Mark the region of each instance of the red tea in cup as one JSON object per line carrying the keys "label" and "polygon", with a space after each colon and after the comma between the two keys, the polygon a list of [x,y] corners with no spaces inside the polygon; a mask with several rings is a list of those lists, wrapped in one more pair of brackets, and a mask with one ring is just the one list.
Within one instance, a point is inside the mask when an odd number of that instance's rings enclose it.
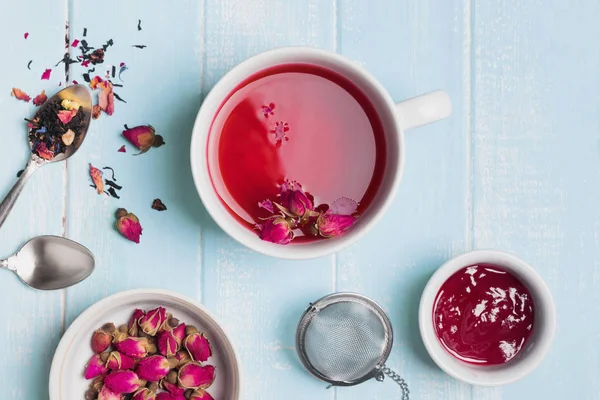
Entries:
{"label": "red tea in cup", "polygon": [[221,200],[229,211],[240,223],[257,232],[262,239],[281,244],[316,240],[340,235],[350,228],[371,203],[383,178],[386,153],[383,126],[375,109],[365,94],[348,79],[326,68],[309,64],[283,64],[262,71],[248,78],[230,93],[222,104],[212,124],[209,136],[208,166],[213,185]]}

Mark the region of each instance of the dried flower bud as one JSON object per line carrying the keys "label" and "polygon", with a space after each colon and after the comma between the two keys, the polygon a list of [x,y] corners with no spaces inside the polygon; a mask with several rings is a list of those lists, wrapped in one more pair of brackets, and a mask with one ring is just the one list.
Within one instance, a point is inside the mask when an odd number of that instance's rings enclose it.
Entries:
{"label": "dried flower bud", "polygon": [[154,355],[154,354],[158,353],[158,349],[156,344],[154,343],[149,343],[147,347],[148,351],[148,352],[150,355]]}
{"label": "dried flower bud", "polygon": [[160,353],[168,357],[174,356],[179,349],[179,344],[173,332],[171,331],[162,331],[158,336],[158,349]]}
{"label": "dried flower bud", "polygon": [[100,329],[110,334],[113,334],[116,330],[114,323],[110,322],[106,323]]}
{"label": "dried flower bud", "polygon": [[115,340],[114,344],[117,350],[121,353],[134,358],[142,358],[146,357],[147,353],[147,348],[148,344],[146,338],[131,337],[127,337],[122,340]]}
{"label": "dried flower bud", "polygon": [[154,392],[147,388],[139,388],[134,394],[132,398],[132,400],[155,400],[156,398],[156,392]]}
{"label": "dried flower bud", "polygon": [[328,211],[320,215],[317,220],[317,228],[321,236],[328,237],[328,238],[333,237],[339,236],[346,232],[350,227],[352,227],[356,220],[355,216],[349,215],[345,215],[333,214]]}
{"label": "dried flower bud", "polygon": [[214,400],[212,396],[207,392],[206,392],[201,389],[198,389],[193,392],[189,398],[189,400]]}
{"label": "dried flower bud", "polygon": [[102,326],[101,329],[95,331],[92,337],[91,345],[92,349],[95,353],[101,353],[105,351],[111,344],[112,338],[111,334],[114,329],[114,325],[111,323]]}
{"label": "dried flower bud", "polygon": [[110,353],[108,358],[106,362],[107,367],[112,370],[118,370],[133,369],[135,363],[134,359],[130,357],[120,353],[118,351],[114,351]]}
{"label": "dried flower bud", "polygon": [[172,317],[168,317],[164,324],[163,329],[168,330],[172,330],[178,326],[179,325],[179,321],[178,319],[171,316]]}
{"label": "dried flower bud", "polygon": [[102,362],[106,363],[110,355],[110,352],[106,351],[108,352],[104,352],[100,354],[100,359],[101,357]]}
{"label": "dried flower bud", "polygon": [[137,374],[130,370],[120,370],[118,371],[113,371],[106,376],[105,381],[105,386],[112,390],[115,393],[132,393],[139,389],[140,385],[140,380]]}
{"label": "dried flower bud", "polygon": [[124,324],[120,325],[118,329],[119,331],[127,334],[128,332],[128,325]]}
{"label": "dried flower bud", "polygon": [[184,350],[179,350],[175,356],[175,357],[178,361],[177,367],[180,367],[189,362],[192,361],[188,351]]}
{"label": "dried flower bud", "polygon": [[177,372],[173,370],[167,374],[166,379],[169,383],[173,384],[177,384]]}
{"label": "dried flower bud", "polygon": [[103,386],[104,384],[104,374],[93,379],[89,386],[95,390],[97,392],[99,392]]}
{"label": "dried flower bud", "polygon": [[[126,238],[136,243],[139,243],[142,232],[142,228],[138,218],[135,214],[131,213],[127,213],[127,210],[121,208],[117,210],[117,214],[116,229]],[[140,321],[143,319],[141,317]]]}
{"label": "dried flower bud", "polygon": [[157,393],[156,400],[179,400],[177,399],[169,393],[166,392],[162,392],[158,394]]}
{"label": "dried flower bud", "polygon": [[262,224],[257,224],[257,228],[259,229],[259,235],[260,239],[266,241],[282,245],[288,244],[293,239],[294,235],[292,228],[286,219],[281,217],[273,217],[268,219]]}
{"label": "dried flower bud", "polygon": [[191,357],[195,361],[204,362],[212,356],[212,351],[210,343],[203,333],[196,332],[187,336],[184,343],[185,347],[188,351]]}
{"label": "dried flower bud", "polygon": [[138,323],[139,319],[144,316],[145,313],[141,310],[140,309],[136,309],[133,314],[128,324],[128,332],[130,336],[137,336],[138,334],[138,327],[139,329]]}
{"label": "dried flower bud", "polygon": [[94,354],[88,362],[85,369],[84,377],[87,379],[92,379],[102,375],[107,372],[108,368],[104,364],[101,359],[99,354]]}
{"label": "dried flower bud", "polygon": [[137,148],[141,152],[137,154],[142,154],[148,151],[152,147],[159,147],[164,144],[162,136],[155,134],[155,130],[150,124],[145,126],[137,126],[133,128],[127,129],[123,131],[123,136]]}
{"label": "dried flower bud", "polygon": [[161,379],[161,384],[162,388],[166,390],[172,395],[176,398],[182,397],[186,389],[180,387],[175,384],[171,383],[165,379],[163,379],[162,381]]}
{"label": "dried flower bud", "polygon": [[68,129],[61,137],[62,142],[67,146],[71,145],[73,142],[75,137],[75,133],[70,129]]}
{"label": "dried flower bud", "polygon": [[151,391],[156,392],[158,392],[159,388],[159,386],[158,382],[149,382],[146,387]]}
{"label": "dried flower bud", "polygon": [[185,330],[185,334],[186,336],[192,334],[190,333],[198,332],[198,330],[195,326],[191,325],[187,325]]}
{"label": "dried flower bud", "polygon": [[124,340],[128,338],[129,336],[125,333],[115,330],[115,332],[113,334],[113,343],[116,343]]}
{"label": "dried flower bud", "polygon": [[143,332],[147,334],[152,336],[156,335],[158,331],[164,323],[166,319],[166,310],[162,307],[158,307],[158,308],[148,311],[144,316],[139,319],[138,323]]}
{"label": "dried flower bud", "polygon": [[165,357],[160,355],[153,355],[155,356],[150,356],[139,361],[137,366],[135,370],[139,377],[148,381],[157,382],[168,374],[170,369],[169,367],[169,363]]}
{"label": "dried flower bud", "polygon": [[173,334],[179,345],[181,345],[186,336],[185,331],[186,333],[186,325],[183,323],[173,329]]}
{"label": "dried flower bud", "polygon": [[167,357],[167,362],[168,360],[170,369],[174,369],[178,367],[179,363],[179,360],[175,357]]}
{"label": "dried flower bud", "polygon": [[122,398],[121,394],[115,392],[105,385],[101,389],[98,394],[97,400],[121,400]]}
{"label": "dried flower bud", "polygon": [[179,369],[178,374],[178,381],[180,386],[187,389],[199,389],[197,388],[206,389],[214,382],[215,376],[215,367],[210,365],[203,366],[198,363],[190,362]]}
{"label": "dried flower bud", "polygon": [[276,203],[277,206],[286,214],[291,216],[300,217],[304,216],[314,209],[313,201],[310,198],[304,191],[301,185],[294,181],[287,180],[281,185],[280,192],[280,197],[281,207]]}
{"label": "dried flower bud", "polygon": [[93,388],[90,387],[85,393],[84,398],[86,400],[96,400],[98,397],[98,391]]}

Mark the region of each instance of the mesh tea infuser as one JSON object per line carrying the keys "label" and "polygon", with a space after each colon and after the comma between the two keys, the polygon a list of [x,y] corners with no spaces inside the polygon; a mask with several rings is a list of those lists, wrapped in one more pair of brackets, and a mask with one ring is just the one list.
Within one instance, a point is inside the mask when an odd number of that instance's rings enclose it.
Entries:
{"label": "mesh tea infuser", "polygon": [[355,293],[335,293],[325,297],[310,305],[301,317],[296,334],[296,348],[302,363],[311,374],[333,386],[352,386],[374,378],[379,381],[384,381],[384,375],[388,376],[400,386],[402,391],[402,400],[409,400],[409,390],[405,380],[385,365],[391,350],[393,341],[393,331],[389,319],[381,307],[371,299]]}

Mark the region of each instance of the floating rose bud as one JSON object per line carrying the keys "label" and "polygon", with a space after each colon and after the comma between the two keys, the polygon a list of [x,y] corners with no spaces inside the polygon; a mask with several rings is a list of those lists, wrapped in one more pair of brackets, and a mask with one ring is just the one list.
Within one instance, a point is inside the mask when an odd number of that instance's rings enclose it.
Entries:
{"label": "floating rose bud", "polygon": [[210,365],[203,366],[198,363],[190,362],[179,369],[178,374],[178,379],[180,386],[189,389],[196,389],[200,388],[203,389],[208,388],[213,382],[215,378],[215,368]]}
{"label": "floating rose bud", "polygon": [[150,125],[143,125],[141,126],[137,126],[133,128],[125,129],[122,133],[124,137],[136,147],[141,152],[137,155],[147,152],[151,147],[159,147],[165,143],[161,135],[155,135],[155,129]]}
{"label": "floating rose bud", "polygon": [[142,358],[146,357],[147,353],[147,346],[148,344],[147,339],[143,338],[135,337],[127,337],[126,339],[120,340],[115,341],[114,344],[117,350],[121,353],[127,356],[135,358]]}
{"label": "floating rose bud", "polygon": [[11,95],[19,100],[26,101],[24,102],[29,102],[31,99],[32,98],[23,91],[17,88],[12,88],[12,90]]}
{"label": "floating rose bud", "polygon": [[164,378],[161,382],[161,384],[162,388],[168,391],[171,395],[176,396],[183,396],[185,392],[185,388],[181,388],[176,384],[172,383],[165,379]]}
{"label": "floating rose bud", "polygon": [[282,206],[293,216],[301,217],[307,214],[308,212],[313,210],[314,206],[313,202],[303,190],[301,185],[294,181],[286,181],[281,185],[280,192],[280,201]]}
{"label": "floating rose bud", "polygon": [[207,338],[201,333],[196,332],[191,334],[186,337],[184,344],[189,353],[191,357],[194,361],[204,362],[210,358],[212,354],[211,346]]}
{"label": "floating rose bud", "polygon": [[57,115],[59,120],[65,125],[68,124],[77,113],[77,110],[60,110]]}
{"label": "floating rose bud", "polygon": [[113,88],[112,84],[108,83],[109,84],[103,85],[105,86],[99,94],[98,97],[98,105],[103,111],[109,115],[112,115],[114,112],[114,97]]}
{"label": "floating rose bud", "polygon": [[293,239],[294,235],[292,230],[287,220],[280,217],[267,219],[264,224],[257,225],[259,231],[259,235],[260,239],[277,244],[285,245],[289,243]]}
{"label": "floating rose bud", "polygon": [[207,392],[206,392],[201,389],[198,389],[193,392],[189,398],[189,400],[214,400],[212,396]]}
{"label": "floating rose bud", "polygon": [[143,332],[151,336],[155,336],[164,323],[166,319],[166,310],[162,306],[157,308],[149,311],[143,316],[138,320],[139,327],[141,328]]}
{"label": "floating rose bud", "polygon": [[106,387],[107,387],[116,393],[132,393],[138,390],[140,386],[140,380],[138,376],[135,372],[128,370],[121,370],[117,371],[113,371],[107,375],[104,381]]}
{"label": "floating rose bud", "polygon": [[118,351],[114,351],[110,353],[110,354],[106,362],[107,367],[112,370],[129,369],[133,369],[135,363],[134,359],[130,357],[120,353]]}
{"label": "floating rose bud", "polygon": [[185,350],[179,350],[175,355],[175,359],[177,359],[178,363],[177,367],[181,367],[182,365],[186,364],[190,361],[192,361],[190,356],[188,352]]}
{"label": "floating rose bud", "polygon": [[133,314],[129,321],[128,326],[128,332],[130,336],[137,336],[138,334],[138,327],[139,329],[138,323],[139,319],[145,315],[144,311],[140,310],[141,309],[136,309]]}
{"label": "floating rose bud", "polygon": [[157,382],[166,376],[170,370],[169,363],[165,357],[160,355],[155,355],[143,359],[139,361],[135,370],[139,377],[142,379],[153,382]]}
{"label": "floating rose bud", "polygon": [[120,393],[117,393],[112,390],[107,386],[106,385],[101,388],[101,389],[98,394],[97,400],[122,400],[122,397]]}
{"label": "floating rose bud", "polygon": [[132,213],[128,213],[126,209],[121,208],[117,210],[116,216],[117,218],[116,226],[117,230],[126,238],[136,243],[139,243],[142,232],[142,228],[137,217]]}
{"label": "floating rose bud", "polygon": [[85,369],[84,377],[87,379],[92,379],[102,375],[108,371],[108,368],[106,367],[99,354],[94,354],[88,362]]}
{"label": "floating rose bud", "polygon": [[111,322],[103,325],[100,329],[96,330],[92,336],[91,344],[92,350],[96,353],[101,353],[105,351],[110,345],[112,340],[112,334],[115,330],[115,326]]}
{"label": "floating rose bud", "polygon": [[325,237],[334,237],[342,235],[345,232],[351,227],[352,227],[356,220],[355,216],[347,215],[332,214],[329,212],[325,212],[320,215],[317,220],[317,227],[319,234]]}
{"label": "floating rose bud", "polygon": [[157,342],[158,350],[160,353],[168,357],[174,356],[179,349],[179,344],[175,336],[173,331],[163,331],[159,333]]}
{"label": "floating rose bud", "polygon": [[45,90],[42,90],[42,92],[36,96],[33,100],[33,104],[37,106],[39,106],[46,102],[46,101],[48,98],[45,92]]}
{"label": "floating rose bud", "polygon": [[103,173],[98,169],[92,166],[91,162],[89,165],[89,173],[96,188],[98,194],[102,194],[104,192],[104,188]]}
{"label": "floating rose bud", "polygon": [[134,394],[132,398],[132,400],[155,400],[156,398],[156,393],[147,388],[139,388]]}

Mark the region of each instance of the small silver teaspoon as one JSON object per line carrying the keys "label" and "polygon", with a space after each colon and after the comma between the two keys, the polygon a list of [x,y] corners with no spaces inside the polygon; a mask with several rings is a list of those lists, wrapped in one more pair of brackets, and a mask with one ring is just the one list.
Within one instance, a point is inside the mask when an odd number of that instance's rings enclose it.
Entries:
{"label": "small silver teaspoon", "polygon": [[85,247],[78,243],[62,237],[54,236],[40,236],[30,240],[14,255],[4,260],[0,260],[0,268],[6,268],[15,272],[24,283],[33,288],[43,290],[62,289],[78,283],[86,278],[93,272],[95,265],[93,254]]}
{"label": "small silver teaspoon", "polygon": [[[91,119],[92,105],[92,98],[88,89],[83,85],[74,85],[61,90],[45,102],[38,112],[39,114],[46,107],[57,101],[67,99],[78,103],[83,107],[80,112],[84,112],[84,127],[79,135],[72,144],[65,148],[65,152],[57,154],[52,160],[46,160],[40,157],[32,151],[30,159],[26,167],[19,178],[0,205],[0,227],[1,227],[15,203],[25,184],[28,180],[39,167],[48,163],[61,161],[65,160],[74,154],[80,147],[85,137],[89,127]],[[30,148],[34,144],[30,142]]]}

